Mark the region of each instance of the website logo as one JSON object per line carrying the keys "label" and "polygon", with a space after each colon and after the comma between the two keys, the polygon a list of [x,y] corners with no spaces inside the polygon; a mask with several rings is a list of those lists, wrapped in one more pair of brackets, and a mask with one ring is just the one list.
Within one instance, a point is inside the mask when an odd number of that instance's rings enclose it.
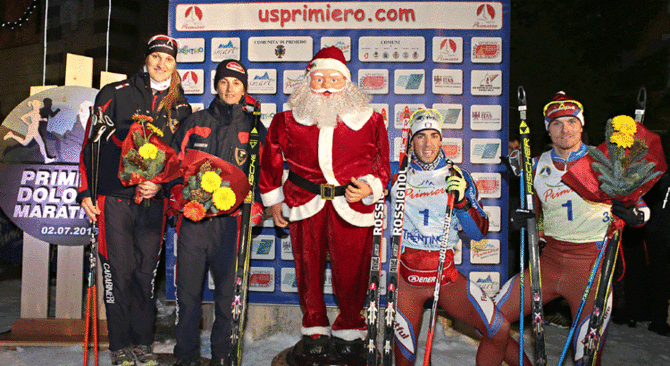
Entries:
{"label": "website logo", "polygon": [[178,62],[204,62],[205,58],[205,42],[204,38],[181,38],[177,40],[180,47],[179,48],[176,60]]}
{"label": "website logo", "polygon": [[498,96],[502,94],[502,72],[499,70],[471,70],[471,94],[475,95]]}
{"label": "website logo", "polygon": [[182,14],[181,25],[182,30],[201,30],[205,28],[202,21],[203,17],[203,13],[200,7],[196,5],[192,6],[187,6]]}
{"label": "website logo", "polygon": [[226,38],[218,37],[214,37],[211,41],[211,57],[212,61],[216,62],[220,62],[229,59],[240,60],[240,38],[236,37]]}
{"label": "website logo", "polygon": [[432,44],[433,42],[433,62],[438,63],[463,63],[463,41],[462,37],[433,37]]}
{"label": "website logo", "polygon": [[250,291],[259,292],[275,292],[275,269],[270,267],[250,267],[249,288]]}
{"label": "website logo", "polygon": [[474,172],[470,174],[475,181],[475,184],[479,192],[481,198],[501,198],[501,182],[502,182],[500,173],[478,173]]}
{"label": "website logo", "polygon": [[499,105],[472,105],[470,111],[470,115],[471,129],[474,130],[499,131],[502,127],[502,107]]}
{"label": "website logo", "polygon": [[434,69],[432,77],[432,90],[434,94],[457,95],[463,95],[463,72],[459,69]]}
{"label": "website logo", "polygon": [[200,69],[193,69],[189,70],[187,69],[185,70],[178,70],[181,76],[182,81],[182,85],[185,94],[204,94],[204,70]]}
{"label": "website logo", "polygon": [[446,158],[452,160],[454,163],[459,164],[463,162],[463,144],[461,138],[452,138],[444,137],[442,141],[442,145],[441,147],[444,153]]}
{"label": "website logo", "polygon": [[251,252],[251,259],[270,260],[275,260],[275,237],[270,235],[258,235],[252,239]]}
{"label": "website logo", "polygon": [[277,88],[277,73],[276,69],[248,69],[248,93],[253,95],[254,94],[276,94]]}
{"label": "website logo", "polygon": [[474,63],[502,63],[502,38],[498,37],[473,37],[471,40],[471,61]]}
{"label": "website logo", "polygon": [[421,69],[413,70],[396,69],[394,73],[395,82],[394,82],[396,94],[425,94],[425,70]]}
{"label": "website logo", "polygon": [[370,94],[388,94],[389,90],[389,73],[388,69],[360,69],[358,72],[358,84],[360,88]]}
{"label": "website logo", "polygon": [[470,246],[470,262],[473,264],[500,264],[500,240],[496,239],[487,239],[487,238],[480,241],[471,241]]}

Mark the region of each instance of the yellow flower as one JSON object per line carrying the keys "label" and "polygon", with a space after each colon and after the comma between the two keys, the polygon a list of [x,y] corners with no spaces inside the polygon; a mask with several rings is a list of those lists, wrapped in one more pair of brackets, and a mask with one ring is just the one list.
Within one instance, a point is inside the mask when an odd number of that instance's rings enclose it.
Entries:
{"label": "yellow flower", "polygon": [[634,138],[633,135],[628,134],[620,132],[615,132],[611,135],[610,140],[610,142],[616,144],[618,147],[623,148],[628,148],[632,146],[634,142]]}
{"label": "yellow flower", "polygon": [[207,171],[209,172],[204,173],[202,177],[201,186],[204,190],[211,193],[218,189],[221,185],[222,180],[220,176],[216,172],[212,171]]}
{"label": "yellow flower", "polygon": [[146,159],[155,159],[157,154],[158,150],[156,146],[150,143],[146,143],[140,147],[138,151],[141,157],[145,158]]}
{"label": "yellow flower", "polygon": [[633,118],[625,115],[620,115],[612,118],[612,125],[615,130],[628,135],[634,135],[637,131],[637,126]]}
{"label": "yellow flower", "polygon": [[132,117],[133,121],[140,123],[145,122],[153,122],[153,118],[150,116],[135,113]]}
{"label": "yellow flower", "polygon": [[236,198],[233,190],[228,187],[221,187],[215,191],[212,196],[213,201],[216,207],[221,211],[225,211],[231,208],[235,204]]}
{"label": "yellow flower", "polygon": [[147,123],[147,126],[152,132],[161,137],[165,136],[164,135],[163,131],[162,131],[158,128],[152,124],[151,123]]}

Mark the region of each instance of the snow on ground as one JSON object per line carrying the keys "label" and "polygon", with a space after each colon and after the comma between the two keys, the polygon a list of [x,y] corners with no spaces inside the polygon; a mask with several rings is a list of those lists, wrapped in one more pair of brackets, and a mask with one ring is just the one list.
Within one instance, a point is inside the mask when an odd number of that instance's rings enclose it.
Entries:
{"label": "snow on ground", "polygon": [[[670,366],[670,337],[663,337],[647,330],[648,323],[642,322],[635,328],[611,323],[607,341],[603,356],[603,366]],[[83,350],[81,346],[68,346],[66,347],[18,347],[14,349],[0,346],[0,365],[25,366],[51,365],[66,366],[82,365]],[[459,331],[449,327],[446,331],[438,321],[433,346],[433,365],[456,365],[461,366],[474,365],[478,342],[467,327]],[[297,329],[295,333],[278,333],[256,341],[245,339],[243,361],[243,365],[257,366],[270,365],[273,358],[280,352],[296,343],[301,338]],[[0,332],[10,331],[12,323],[19,317],[20,301],[20,279],[0,279]],[[558,361],[569,330],[552,326],[546,326],[546,336],[548,361],[549,365],[555,365]],[[164,341],[155,343],[155,351],[161,353],[171,353],[175,343],[174,338],[168,336]],[[201,352],[202,356],[210,358],[209,332],[201,332],[202,343]],[[429,312],[424,313],[424,323],[419,343],[419,350],[425,347],[426,332]],[[174,307],[159,304],[158,317],[168,317],[174,311]],[[532,336],[530,328],[526,327],[524,334],[527,354],[531,354]],[[99,366],[110,366],[110,351],[100,351]],[[562,366],[574,366],[571,351]],[[422,364],[423,354],[420,350],[416,364]],[[90,349],[89,365],[93,365],[93,355]]]}

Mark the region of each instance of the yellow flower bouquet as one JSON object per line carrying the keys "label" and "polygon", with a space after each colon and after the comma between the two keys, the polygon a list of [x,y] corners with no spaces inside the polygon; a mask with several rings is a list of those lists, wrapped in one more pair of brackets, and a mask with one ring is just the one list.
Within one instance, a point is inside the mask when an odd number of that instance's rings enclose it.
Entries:
{"label": "yellow flower bouquet", "polygon": [[232,213],[243,201],[250,189],[246,175],[237,167],[213,155],[197,150],[188,150],[181,162],[181,172],[185,183],[176,185],[171,191],[172,195],[170,202],[171,210],[183,213],[186,218],[192,221],[199,221],[206,217]]}
{"label": "yellow flower bouquet", "polygon": [[[153,124],[152,117],[135,113],[132,117],[134,122],[131,126],[128,133],[121,146],[122,151],[118,177],[124,186],[130,186],[137,185],[145,181],[150,181],[157,184],[169,182],[179,176],[179,163],[176,153],[161,139],[163,132]],[[138,204],[142,202],[142,198],[136,193],[134,200]]]}

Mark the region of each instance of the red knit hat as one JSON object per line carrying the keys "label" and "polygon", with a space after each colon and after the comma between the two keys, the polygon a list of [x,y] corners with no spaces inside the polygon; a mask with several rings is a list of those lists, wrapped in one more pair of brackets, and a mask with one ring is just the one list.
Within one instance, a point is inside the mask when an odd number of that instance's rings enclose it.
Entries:
{"label": "red knit hat", "polygon": [[338,48],[334,46],[330,46],[320,50],[309,63],[306,69],[308,73],[321,69],[331,69],[336,70],[343,74],[348,80],[351,80],[351,74],[346,65],[346,60],[342,51]]}
{"label": "red knit hat", "polygon": [[560,91],[555,94],[551,101],[544,106],[544,118],[546,131],[548,130],[549,124],[554,120],[560,117],[569,116],[573,116],[579,119],[583,127],[584,123],[583,107],[581,103],[566,95],[564,91]]}

